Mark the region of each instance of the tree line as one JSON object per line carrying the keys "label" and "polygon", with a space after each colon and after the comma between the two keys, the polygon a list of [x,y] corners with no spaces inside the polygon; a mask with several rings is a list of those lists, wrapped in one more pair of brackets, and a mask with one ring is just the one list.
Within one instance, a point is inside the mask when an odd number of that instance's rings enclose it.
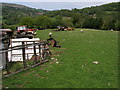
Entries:
{"label": "tree line", "polygon": [[30,28],[38,28],[38,29],[40,28],[53,29],[57,27],[58,26],[70,27],[81,28],[89,28],[94,29],[109,30],[113,29],[114,30],[120,30],[120,21],[117,19],[116,19],[110,15],[111,16],[106,16],[102,17],[100,16],[96,16],[96,14],[90,16],[86,16],[85,18],[80,15],[75,14],[77,15],[70,17],[63,17],[58,15],[58,16],[53,17],[49,17],[44,15],[38,16],[34,18],[30,17],[25,17],[21,19],[19,24],[22,25],[26,25]]}
{"label": "tree line", "polygon": [[[58,25],[61,26],[67,27],[84,28],[98,29],[105,30],[112,30],[110,29],[116,30],[120,30],[120,26],[119,13],[119,9],[118,7],[120,3],[118,2],[116,3],[112,3],[104,5],[91,7],[80,9],[75,8],[71,10],[65,9],[53,11],[50,11],[41,15],[34,16],[25,16],[20,19],[16,24],[10,26],[12,27],[9,27],[14,29],[15,26],[22,25],[27,25],[28,28],[36,28],[41,29],[39,28],[53,29],[57,27]],[[3,25],[3,27],[4,29],[6,26],[4,25],[8,25],[10,24],[7,24]]]}

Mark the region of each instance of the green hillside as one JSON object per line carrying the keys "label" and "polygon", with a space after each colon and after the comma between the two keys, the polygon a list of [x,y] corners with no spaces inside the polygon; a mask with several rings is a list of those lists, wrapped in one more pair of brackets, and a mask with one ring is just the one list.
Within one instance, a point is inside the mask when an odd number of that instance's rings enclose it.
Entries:
{"label": "green hillside", "polygon": [[50,17],[54,17],[58,16],[65,17],[70,17],[72,21],[74,27],[87,28],[101,29],[108,30],[113,29],[118,30],[120,29],[119,25],[120,27],[120,23],[118,19],[119,13],[118,14],[119,10],[119,2],[115,2],[117,3],[111,3],[99,6],[94,6],[81,9],[73,8],[75,9],[70,10],[64,9],[50,12],[49,11],[46,15]]}
{"label": "green hillside", "polygon": [[38,9],[32,8],[22,5],[14,4],[4,3],[0,3],[0,6],[2,6],[2,15],[3,25],[11,25],[18,24],[21,19],[22,18],[27,16],[34,17],[40,15],[41,15],[47,12],[47,10]]}
{"label": "green hillside", "polygon": [[76,13],[84,14],[89,15],[97,14],[97,15],[101,13],[101,11],[104,15],[108,13],[106,12],[111,12],[111,14],[114,14],[118,12],[119,10],[118,11],[119,7],[118,9],[119,3],[120,2],[115,2],[117,3],[112,3],[106,4],[99,6],[94,6],[81,9],[73,8],[75,9],[69,10],[65,9],[53,11],[51,12],[49,12],[46,14],[52,17],[56,16],[57,15],[63,16],[70,17],[72,16],[73,12]]}
{"label": "green hillside", "polygon": [[53,11],[49,11],[45,10],[32,8],[21,5],[13,4],[9,4],[3,3],[2,8],[2,17],[3,15],[2,20],[3,18],[2,26],[3,24],[2,28],[10,28],[15,29],[16,26],[21,25],[27,25],[28,27],[37,28],[56,28],[58,25],[67,27],[84,28],[98,29],[105,30],[112,30],[110,29],[116,30],[120,30],[120,20],[118,19],[119,13],[119,6],[120,2],[114,2],[116,3],[103,4],[105,5],[83,8],[84,9],[79,9],[75,8],[71,10],[65,9],[57,10]]}

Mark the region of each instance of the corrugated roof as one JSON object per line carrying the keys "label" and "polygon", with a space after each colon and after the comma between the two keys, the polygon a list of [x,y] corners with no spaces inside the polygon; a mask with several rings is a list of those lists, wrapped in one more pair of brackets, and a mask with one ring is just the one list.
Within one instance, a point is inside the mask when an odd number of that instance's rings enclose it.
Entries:
{"label": "corrugated roof", "polygon": [[0,31],[8,32],[12,32],[12,30],[10,29],[0,29]]}

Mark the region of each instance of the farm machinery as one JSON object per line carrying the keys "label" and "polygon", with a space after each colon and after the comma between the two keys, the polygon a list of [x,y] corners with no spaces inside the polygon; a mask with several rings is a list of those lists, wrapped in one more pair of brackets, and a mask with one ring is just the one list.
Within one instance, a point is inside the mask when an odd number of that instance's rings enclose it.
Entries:
{"label": "farm machinery", "polygon": [[33,35],[36,35],[36,29],[29,29],[24,25],[22,26],[18,26],[17,29],[17,38],[27,38],[31,39],[35,36]]}
{"label": "farm machinery", "polygon": [[63,30],[68,31],[74,30],[74,28],[72,27],[68,27]]}
{"label": "farm machinery", "polygon": [[72,27],[67,27],[61,26],[57,26],[57,30],[54,31],[70,31],[75,29]]}

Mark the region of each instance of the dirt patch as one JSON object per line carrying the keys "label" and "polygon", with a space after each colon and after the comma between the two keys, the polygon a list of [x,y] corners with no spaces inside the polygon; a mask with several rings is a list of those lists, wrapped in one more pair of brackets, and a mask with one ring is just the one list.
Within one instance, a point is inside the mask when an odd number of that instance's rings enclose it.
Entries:
{"label": "dirt patch", "polygon": [[59,51],[55,52],[55,54],[65,53],[63,52],[65,51]]}
{"label": "dirt patch", "polygon": [[60,56],[58,54],[56,55],[52,55],[52,57],[55,56]]}
{"label": "dirt patch", "polygon": [[45,77],[39,74],[35,74],[34,76],[38,78],[42,78],[47,80],[48,78]]}
{"label": "dirt patch", "polygon": [[57,60],[55,58],[54,60],[49,63],[52,64],[56,62]]}
{"label": "dirt patch", "polygon": [[33,55],[30,60],[35,60],[35,59],[39,60],[40,58],[41,57],[37,55],[35,56]]}
{"label": "dirt patch", "polygon": [[42,70],[47,67],[47,65],[44,65],[40,66],[40,69]]}
{"label": "dirt patch", "polygon": [[61,56],[58,54],[61,54],[65,52],[63,51],[57,51],[52,53],[52,57],[57,56]]}
{"label": "dirt patch", "polygon": [[63,49],[63,50],[68,48],[61,48],[59,49]]}
{"label": "dirt patch", "polygon": [[20,88],[24,88],[23,87],[22,85],[20,85],[16,87]]}
{"label": "dirt patch", "polygon": [[32,73],[30,72],[26,72],[22,75],[26,76]]}

